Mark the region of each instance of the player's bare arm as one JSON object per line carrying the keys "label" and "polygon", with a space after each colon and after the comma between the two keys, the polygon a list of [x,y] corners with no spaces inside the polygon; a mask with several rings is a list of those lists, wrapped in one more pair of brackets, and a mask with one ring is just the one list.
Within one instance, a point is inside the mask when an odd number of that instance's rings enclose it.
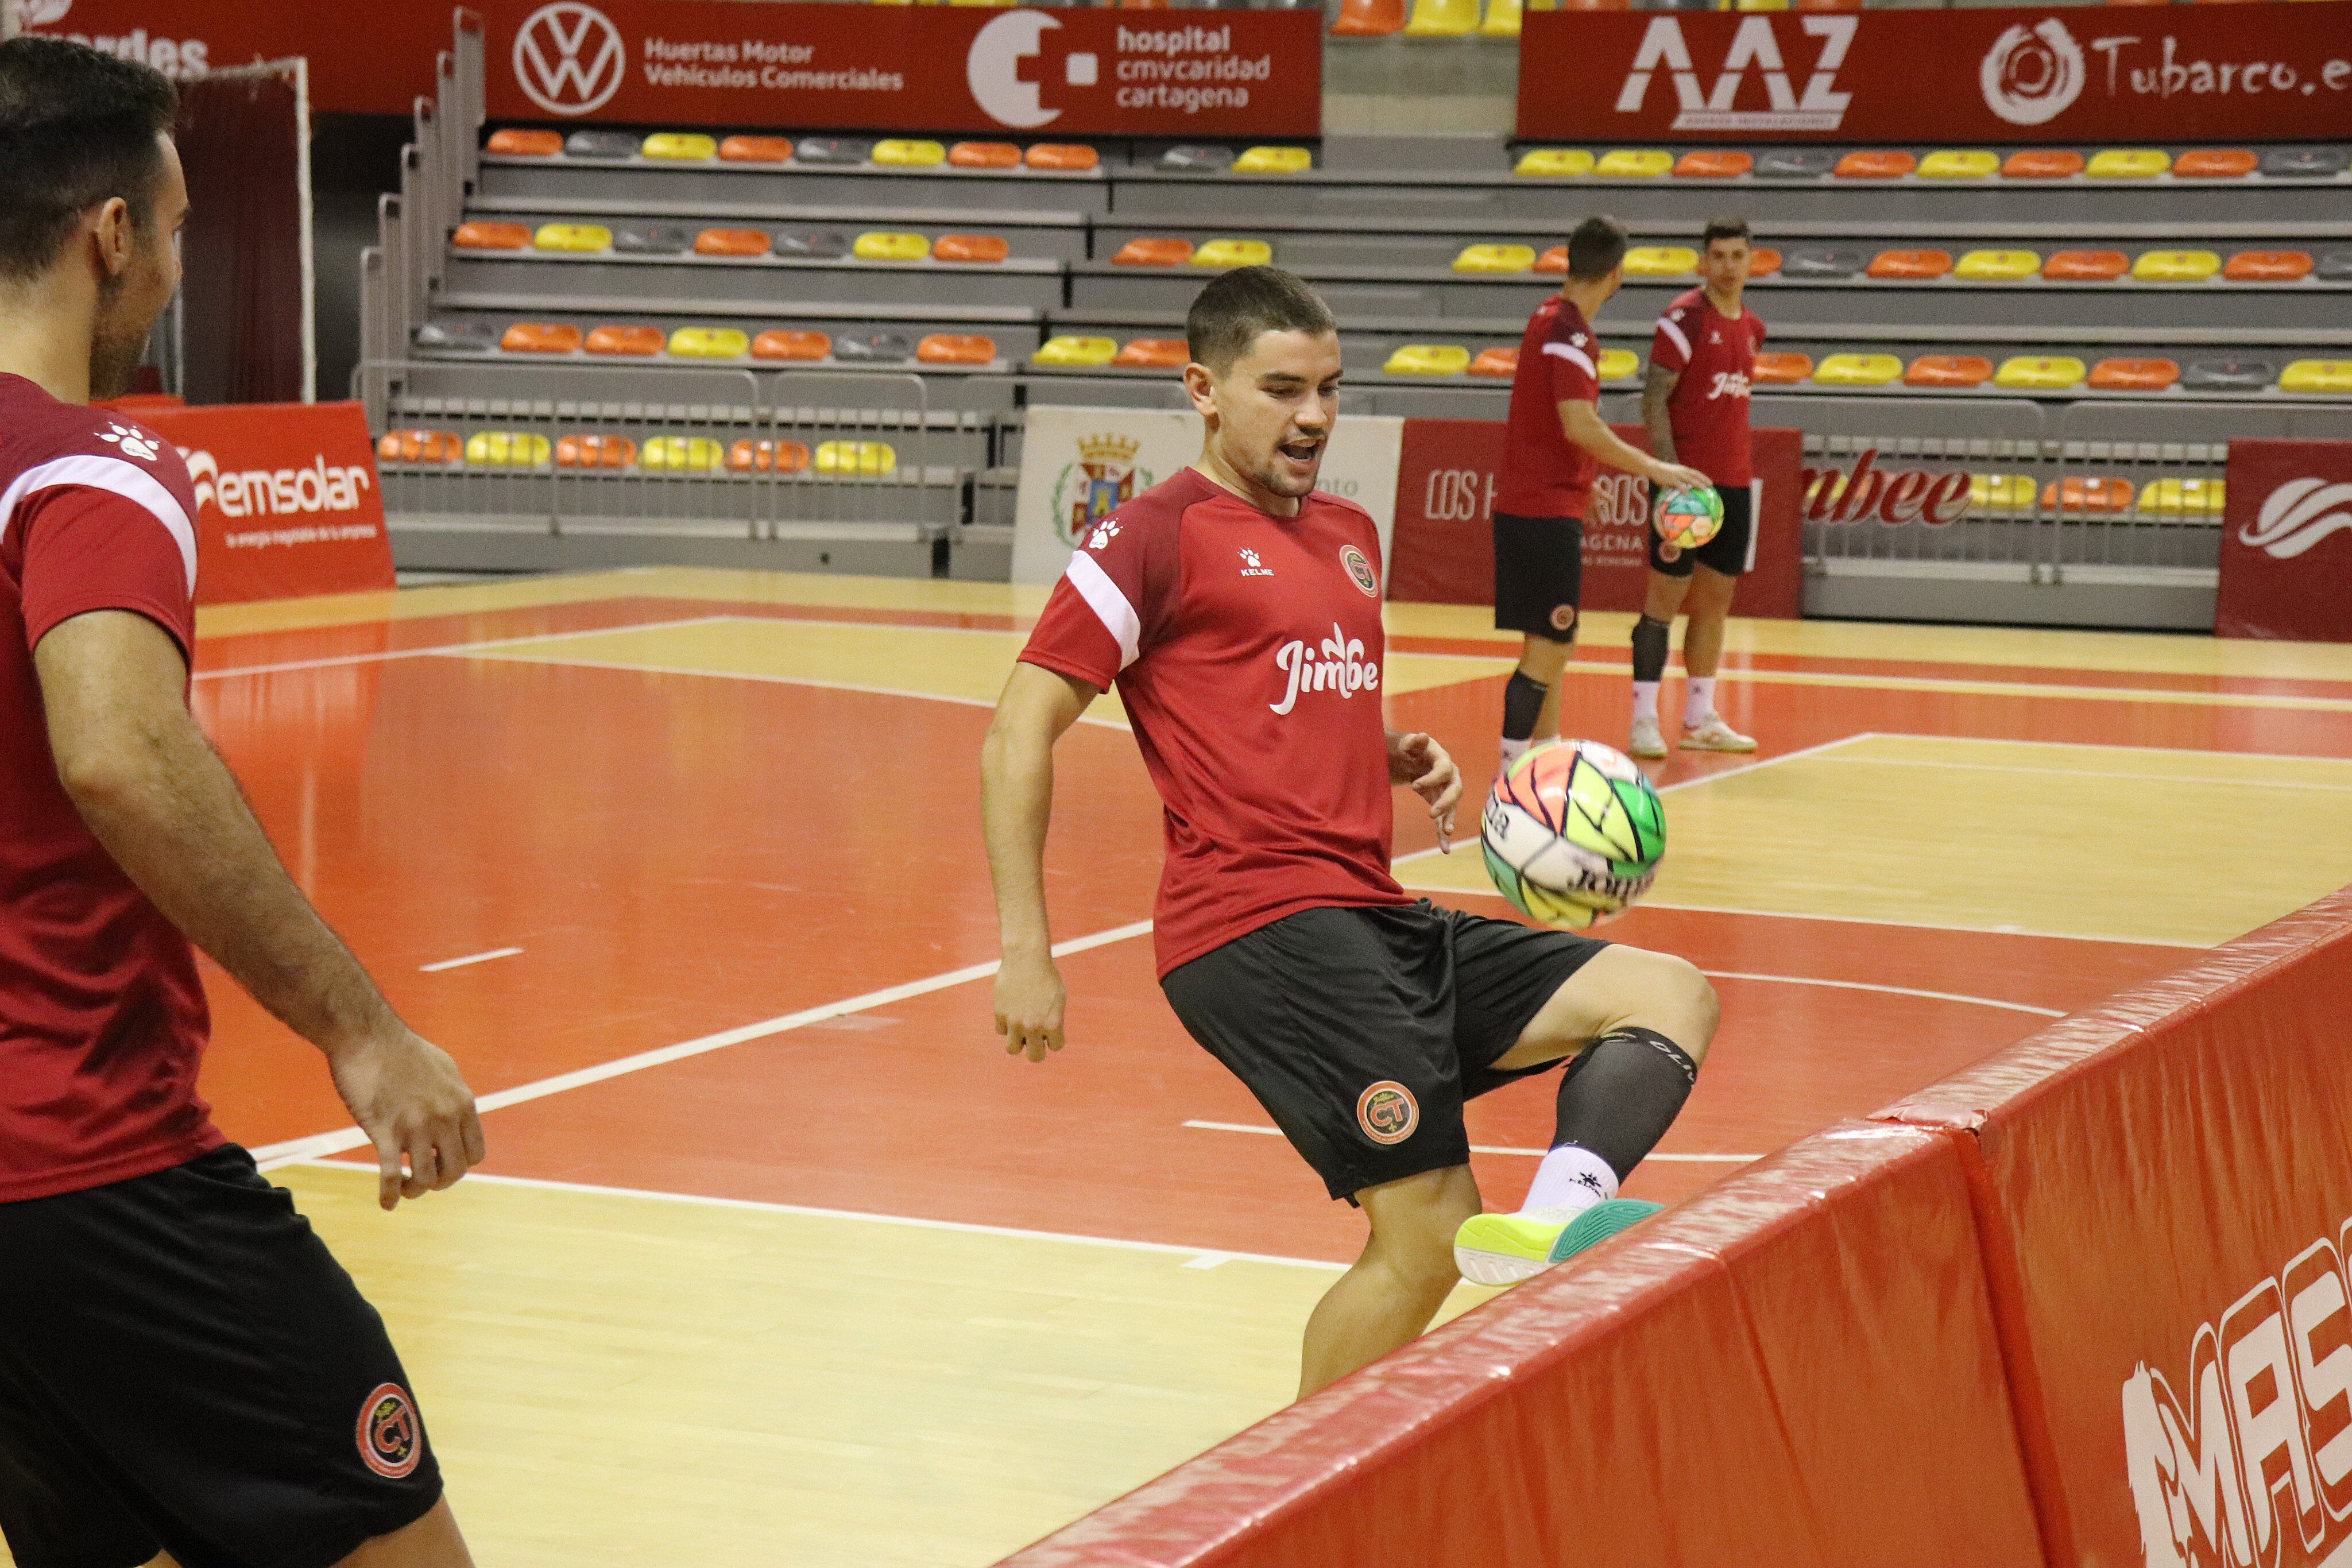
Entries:
{"label": "player's bare arm", "polygon": [[1454,815],[1464,789],[1458,768],[1444,747],[1425,733],[1389,730],[1386,737],[1391,783],[1411,788],[1423,799],[1436,827],[1441,852],[1450,853],[1454,828]]}
{"label": "player's bare arm", "polygon": [[129,611],[101,611],[66,620],[42,639],[34,654],[60,782],[92,833],[163,913],[275,1015],[326,1054],[339,1093],[378,1152],[382,1207],[451,1186],[485,1156],[484,1142],[472,1095],[452,1059],[404,1025],[362,967],[289,877],[233,778],[184,706],[186,669],[176,643],[156,624]]}
{"label": "player's bare arm", "polygon": [[1563,429],[1570,442],[1589,452],[1605,465],[1641,476],[1668,489],[1694,489],[1706,487],[1710,482],[1701,471],[1650,455],[1617,436],[1592,402],[1573,399],[1561,401],[1558,405]]}
{"label": "player's bare arm", "polygon": [[998,703],[982,747],[983,831],[999,911],[1002,959],[994,988],[995,1025],[1010,1053],[1039,1061],[1064,1045],[1065,987],[1053,958],[1043,876],[1043,855],[1051,817],[1054,782],[1053,747],[1099,693],[1081,681],[1028,663],[1016,664]]}
{"label": "player's bare arm", "polygon": [[1653,363],[1647,369],[1643,395],[1643,421],[1650,438],[1652,454],[1661,460],[1671,463],[1676,461],[1676,449],[1674,438],[1669,403],[1681,380],[1680,372]]}

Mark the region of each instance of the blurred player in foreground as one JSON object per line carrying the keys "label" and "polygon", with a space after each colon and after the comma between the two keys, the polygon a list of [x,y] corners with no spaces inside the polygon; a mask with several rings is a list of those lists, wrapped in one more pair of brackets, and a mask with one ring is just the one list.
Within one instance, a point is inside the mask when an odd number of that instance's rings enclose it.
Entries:
{"label": "blurred player in foreground", "polygon": [[87,404],[121,392],[179,274],[175,235],[188,204],[174,143],[175,90],[154,70],[59,39],[0,42],[0,1528],[20,1568],[461,1568],[469,1563],[401,1364],[377,1315],[283,1193],[215,1128],[195,1086],[209,1025],[191,939],[326,1056],[336,1088],[378,1153],[383,1207],[451,1186],[485,1153],[472,1097],[451,1059],[408,1030],[290,880],[187,706],[198,509],[178,452],[164,439]]}
{"label": "blurred player in foreground", "polygon": [[[1210,283],[1191,308],[1185,385],[1206,426],[1197,464],[1110,513],[1072,558],[1001,698],[983,748],[984,822],[1003,940],[994,1013],[1010,1051],[1040,1062],[1064,1044],[1065,988],[1053,959],[1042,876],[1056,741],[1115,681],[1165,809],[1166,860],[1154,919],[1159,976],[1170,1003],[1192,1037],[1244,1081],[1333,1196],[1360,1205],[1371,1228],[1363,1254],[1321,1301],[1307,1324],[1300,1392],[1309,1394],[1418,1335],[1466,1269],[1496,1283],[1546,1267],[1567,1232],[1595,1240],[1655,1207],[1613,1200],[1618,1182],[1665,1132],[1688,1094],[1717,1020],[1707,981],[1680,959],[1436,907],[1404,893],[1390,873],[1393,786],[1415,790],[1447,842],[1462,786],[1454,762],[1431,737],[1385,728],[1380,693],[1385,655],[1378,535],[1368,513],[1314,486],[1333,428],[1342,362],[1335,324],[1322,302],[1287,272],[1254,267]],[[1465,1099],[1574,1056],[1559,1099],[1559,1134],[1521,1215],[1482,1217],[1462,1114]]]}

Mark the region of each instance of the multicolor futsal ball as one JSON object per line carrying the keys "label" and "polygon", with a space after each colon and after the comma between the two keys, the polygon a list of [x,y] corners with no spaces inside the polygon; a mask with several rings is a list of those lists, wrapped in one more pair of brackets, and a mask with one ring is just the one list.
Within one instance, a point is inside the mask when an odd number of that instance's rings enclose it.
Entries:
{"label": "multicolor futsal ball", "polygon": [[1482,846],[1488,873],[1498,891],[1522,915],[1547,925],[1578,929],[1620,914],[1649,888],[1666,844],[1662,801],[1647,778],[1622,754],[1591,740],[1565,740],[1531,748],[1505,770],[1491,790],[1482,821]]}
{"label": "multicolor futsal ball", "polygon": [[1680,550],[1696,549],[1712,540],[1721,528],[1724,516],[1722,497],[1713,486],[1671,491],[1659,500],[1659,532],[1666,543]]}

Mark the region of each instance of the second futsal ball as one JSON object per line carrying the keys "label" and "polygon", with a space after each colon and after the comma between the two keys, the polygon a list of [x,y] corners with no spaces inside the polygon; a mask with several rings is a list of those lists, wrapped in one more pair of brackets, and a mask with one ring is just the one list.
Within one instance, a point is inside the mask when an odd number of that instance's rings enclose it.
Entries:
{"label": "second futsal ball", "polygon": [[1659,501],[1659,532],[1665,542],[1681,551],[1702,548],[1716,537],[1723,524],[1723,504],[1719,492],[1710,486],[1695,489],[1669,491]]}

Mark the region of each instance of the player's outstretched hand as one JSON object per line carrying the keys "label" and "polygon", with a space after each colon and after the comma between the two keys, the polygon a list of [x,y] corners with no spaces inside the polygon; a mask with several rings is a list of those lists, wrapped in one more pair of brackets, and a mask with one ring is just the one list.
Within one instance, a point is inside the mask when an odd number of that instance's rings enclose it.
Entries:
{"label": "player's outstretched hand", "polygon": [[1649,476],[1664,490],[1697,490],[1710,487],[1713,481],[1703,472],[1685,465],[1663,464]]}
{"label": "player's outstretched hand", "polygon": [[1426,803],[1436,827],[1441,852],[1450,853],[1454,827],[1454,814],[1464,789],[1458,768],[1445,749],[1429,735],[1414,732],[1394,735],[1391,744],[1391,782],[1411,786]]}
{"label": "player's outstretched hand", "polygon": [[1063,1049],[1066,988],[1049,954],[1029,958],[1007,957],[1000,966],[994,987],[995,1028],[1007,1040],[1007,1053],[1016,1056],[1025,1053],[1032,1062],[1043,1062],[1049,1052]]}
{"label": "player's outstretched hand", "polygon": [[402,1197],[413,1198],[449,1187],[486,1157],[486,1145],[473,1095],[454,1061],[446,1052],[397,1024],[392,1032],[332,1054],[330,1066],[338,1092],[374,1147],[379,1160],[381,1207],[392,1211]]}

